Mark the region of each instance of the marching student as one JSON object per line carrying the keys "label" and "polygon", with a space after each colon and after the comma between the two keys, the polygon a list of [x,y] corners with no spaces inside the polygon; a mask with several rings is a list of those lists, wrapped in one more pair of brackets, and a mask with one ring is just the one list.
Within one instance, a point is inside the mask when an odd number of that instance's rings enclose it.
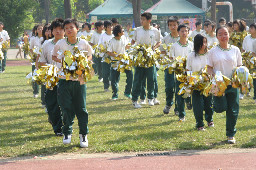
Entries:
{"label": "marching student", "polygon": [[[63,144],[71,144],[72,127],[75,116],[77,117],[78,121],[79,130],[80,146],[83,147],[88,147],[88,141],[87,137],[88,131],[88,113],[86,109],[86,84],[82,84],[76,79],[71,76],[69,81],[64,77],[59,80],[58,89],[58,95],[57,99],[61,109],[63,116],[63,126],[62,131],[64,135]],[[61,63],[64,57],[63,53],[67,50],[73,53],[74,46],[77,46],[79,50],[83,50],[88,52],[88,59],[91,60],[93,51],[92,47],[88,43],[87,41],[79,38],[77,38],[77,34],[79,27],[79,25],[76,19],[69,19],[71,18],[65,20],[63,25],[64,27],[66,38],[58,41],[54,47],[52,59],[57,62]],[[58,51],[62,51],[62,54],[58,56]]]}
{"label": "marching student", "polygon": [[[170,109],[173,104],[173,96],[175,92],[175,77],[174,79],[175,73],[169,74],[169,72],[167,68],[165,71],[165,85],[166,101],[166,105],[163,111],[165,113],[163,114],[168,114],[170,111]],[[168,22],[168,27],[170,31],[170,34],[166,35],[163,39],[163,44],[165,44],[167,45],[171,43],[173,44],[179,40],[179,35],[178,30],[179,22],[177,18],[173,17],[172,17],[168,19],[167,24]],[[161,47],[161,53],[163,54],[167,54],[167,52]],[[176,109],[175,111],[177,113],[178,113]],[[177,108],[176,106],[175,108]],[[176,98],[175,99],[176,101]],[[175,103],[176,105],[176,102]]]}
{"label": "marching student", "polygon": [[91,36],[93,32],[91,30],[91,24],[89,23],[84,23],[82,26],[82,31],[80,31],[77,35],[77,37],[81,37],[83,35],[85,37],[89,36],[87,35]]}
{"label": "marching student", "polygon": [[212,22],[207,24],[208,25],[207,28],[207,32],[206,39],[207,37],[208,48],[214,47],[213,46],[214,44],[218,42],[218,41],[215,34],[215,23]]}
{"label": "marching student", "polygon": [[[185,25],[179,25],[178,29],[179,37],[180,37],[179,41],[178,41],[172,45],[171,49],[170,58],[174,59],[179,56],[188,56],[189,54],[193,49],[193,42],[189,41],[188,40],[188,32],[189,28]],[[189,110],[192,109],[191,100],[191,98],[189,97],[185,99],[180,95],[177,94],[180,90],[179,85],[182,83],[177,80],[176,80],[176,97],[177,102],[176,109],[178,113],[177,113],[179,116],[179,121],[185,121],[185,114],[186,116],[185,109],[185,104],[184,100],[186,100],[187,107]]]}
{"label": "marching student", "polygon": [[[36,26],[35,36],[34,37],[30,39],[30,45],[29,50],[30,48],[30,52],[33,56],[33,49],[36,48],[41,49],[42,47],[43,36],[42,34],[43,26],[39,24],[39,25]],[[33,92],[34,98],[37,98],[38,96],[39,90],[39,86],[36,82],[32,82]],[[32,64],[32,73],[37,67],[38,69],[38,60],[40,55],[38,53],[38,55],[35,62],[33,63]]]}
{"label": "marching student", "polygon": [[[104,28],[104,26],[103,22],[99,21],[95,23],[95,27],[96,29],[92,35],[91,39],[89,44],[93,47],[94,45],[98,45],[99,39],[101,35]],[[94,61],[93,67],[95,71],[98,75],[98,78],[99,82],[103,82],[102,73],[102,68],[101,57],[97,56],[94,55],[93,58],[93,63]]]}
{"label": "marching student", "polygon": [[[108,63],[104,61],[105,56],[107,59],[108,55],[106,52],[103,57],[99,57],[102,59],[102,72],[104,88],[104,91],[107,92],[109,91],[110,81],[110,73],[111,63]],[[103,45],[105,49],[107,49],[109,41],[113,38],[112,30],[113,28],[112,23],[109,21],[104,21],[104,25],[105,31],[100,37],[99,40],[98,45],[102,44]]]}
{"label": "marching student", "polygon": [[198,34],[201,34],[202,32],[201,28],[202,30],[202,23],[199,21],[195,23],[196,27],[197,28],[193,31],[191,33],[189,36],[190,38],[191,36],[193,41],[194,37]]}
{"label": "marching student", "polygon": [[[242,58],[241,53],[238,47],[229,44],[229,35],[227,27],[219,27],[216,31],[217,39],[219,40],[219,44],[210,50],[208,56],[208,72],[213,75],[216,71],[220,71],[225,76],[231,79],[233,70],[237,67],[242,66]],[[213,104],[213,108],[215,112],[220,113],[226,110],[226,135],[228,139],[228,143],[232,144],[236,142],[234,137],[236,132],[236,128],[235,127],[237,120],[239,112],[239,88],[233,88],[232,85],[228,85],[224,96],[219,97],[215,96],[213,98],[214,103]]]}
{"label": "marching student", "polygon": [[[124,35],[124,32],[121,25],[116,25],[113,30],[114,37],[110,40],[107,51],[107,53],[110,57],[111,55],[112,63],[113,64],[115,64],[115,56],[120,54],[124,54],[126,49],[128,48],[128,43],[126,37],[122,36]],[[113,96],[112,94],[112,100],[117,100],[118,98],[118,89],[120,77],[120,72],[111,67],[111,83]],[[127,98],[131,99],[132,98],[131,93],[133,77],[133,73],[132,70],[125,70],[126,78],[126,85],[124,94]]]}
{"label": "marching student", "polygon": [[[4,26],[3,22],[0,22],[0,45],[7,42],[8,46],[7,48],[9,48],[10,40],[10,38],[7,31],[3,29],[4,27]],[[6,72],[5,71],[6,64],[7,54],[7,49],[1,49],[4,55],[4,56],[3,60],[0,60],[0,73]]]}
{"label": "marching student", "polygon": [[[45,99],[47,111],[48,115],[49,115],[49,119],[52,125],[53,130],[56,136],[63,136],[62,129],[63,124],[62,121],[62,117],[60,107],[57,100],[57,86],[56,86],[52,89],[46,89],[45,95]],[[52,60],[52,54],[55,44],[60,40],[64,38],[64,34],[65,34],[64,30],[63,25],[64,20],[60,18],[56,18],[51,24],[52,33],[54,37],[54,38],[50,40],[43,45],[42,54],[39,59],[40,66],[41,65],[51,64],[56,65],[56,62]],[[58,67],[61,67],[60,63],[58,63]]]}
{"label": "marching student", "polygon": [[[148,103],[152,106],[154,105],[154,81],[155,69],[156,71],[155,66],[153,66],[148,68],[139,67],[135,67],[134,80],[133,79],[132,98],[133,106],[136,108],[140,108],[141,106],[138,102],[138,98],[141,93],[141,89],[144,76],[147,80]],[[161,43],[160,40],[160,31],[155,28],[151,26],[150,25],[152,17],[151,13],[146,12],[142,14],[141,15],[141,27],[136,28],[132,41],[132,45],[136,43],[136,45],[140,44],[144,44],[151,45],[153,50],[154,50],[159,47]]]}
{"label": "marching student", "polygon": [[223,17],[221,17],[219,21],[219,26],[225,26],[226,24],[226,19]]}
{"label": "marching student", "polygon": [[[205,130],[204,126],[203,117],[203,111],[205,111],[205,119],[208,123],[208,127],[214,127],[213,118],[212,100],[212,96],[205,97],[201,92],[197,90],[193,90],[192,97],[192,102],[193,110],[196,121],[196,127],[199,131],[203,131]],[[188,71],[197,72],[203,69],[204,69],[207,64],[208,57],[207,46],[207,41],[206,37],[202,36],[201,34],[197,34],[194,38],[194,51],[189,54],[187,58],[186,68]]]}

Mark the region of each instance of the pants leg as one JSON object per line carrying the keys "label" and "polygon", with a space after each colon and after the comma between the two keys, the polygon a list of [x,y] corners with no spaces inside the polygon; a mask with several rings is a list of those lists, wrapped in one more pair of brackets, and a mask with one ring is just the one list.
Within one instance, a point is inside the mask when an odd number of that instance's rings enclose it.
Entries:
{"label": "pants leg", "polygon": [[253,84],[254,88],[253,86],[254,90],[254,96],[253,98],[255,101],[256,97],[256,79],[253,79]]}
{"label": "pants leg", "polygon": [[[36,82],[32,82],[33,94],[38,94],[39,92],[39,86]],[[35,69],[35,65],[32,65],[32,71],[33,73]]]}
{"label": "pants leg", "polygon": [[72,134],[72,126],[74,122],[75,114],[73,104],[73,91],[72,86],[73,82],[72,81],[60,80],[58,86],[58,95],[57,99],[61,109],[63,117],[63,126],[62,131],[64,135],[67,135]]}
{"label": "pants leg", "polygon": [[4,57],[2,61],[2,71],[5,71],[6,64],[7,54],[7,50],[5,50],[4,52],[3,50]]}
{"label": "pants leg", "polygon": [[204,103],[205,105],[204,100],[204,96],[202,95],[200,95],[200,91],[194,90],[192,94],[192,100],[193,110],[196,121],[196,128],[203,127],[204,125],[203,119]]}
{"label": "pants leg", "polygon": [[45,85],[41,85],[41,101],[42,105],[45,105],[46,103],[45,99],[46,87]]}
{"label": "pants leg", "polygon": [[140,98],[141,100],[145,100],[146,98],[146,76],[144,76],[142,81],[141,88]]}
{"label": "pants leg", "polygon": [[153,68],[155,68],[154,81],[154,98],[157,98],[158,94],[158,85],[157,76],[157,72],[158,70],[156,66]]}
{"label": "pants leg", "polygon": [[174,87],[175,83],[174,80],[175,82],[174,77],[174,72],[173,74],[169,74],[169,72],[167,68],[165,71],[165,86],[166,100],[166,104],[167,106],[171,106],[173,105],[173,101]]}
{"label": "pants leg", "polygon": [[59,105],[57,99],[57,86],[56,86],[51,90],[47,89],[46,92],[45,96],[46,106],[48,113],[50,119],[52,123],[52,125],[54,132],[61,132],[62,130],[63,123],[62,122],[62,117]]}
{"label": "pants leg", "polygon": [[109,80],[110,82],[110,72],[111,64],[109,64],[105,62],[103,62],[102,65],[102,73],[103,77],[104,89],[108,89],[110,85]]}
{"label": "pants leg", "polygon": [[126,94],[130,95],[131,93],[133,78],[133,74],[132,70],[125,70],[126,78],[126,83],[125,90],[124,94]]}
{"label": "pants leg", "polygon": [[155,70],[155,66],[148,68],[146,68],[147,83],[147,87],[148,95],[147,93],[148,99],[153,99],[154,97],[154,78]]}
{"label": "pants leg", "polygon": [[117,72],[119,71],[113,69],[112,67],[111,70],[111,81],[112,93],[113,93],[112,97],[118,97],[118,89],[120,77],[120,72]]}
{"label": "pants leg", "polygon": [[208,97],[203,96],[204,100],[204,104],[205,116],[205,120],[209,123],[213,121],[213,113],[212,100],[212,96],[208,96]]}
{"label": "pants leg", "polygon": [[94,70],[95,74],[97,74],[97,63],[95,55],[92,56],[93,61],[93,65],[92,66]]}
{"label": "pants leg", "polygon": [[88,134],[89,130],[88,129],[88,113],[86,109],[86,85],[80,85],[80,82],[76,81],[78,82],[72,82],[73,84],[72,91],[73,89],[73,99],[72,103],[74,107],[76,116],[77,116],[79,129],[79,134],[85,135]]}
{"label": "pants leg", "polygon": [[184,95],[178,95],[179,89],[180,91],[179,85],[182,83],[177,80],[176,83],[176,92],[177,100],[176,98],[177,102],[177,110],[179,113],[179,118],[184,118],[186,114],[185,111],[185,101],[183,100],[185,100],[182,96]]}
{"label": "pants leg", "polygon": [[175,79],[176,76],[174,72],[173,75],[174,73],[174,83],[175,81],[174,85],[174,89],[175,99],[174,103],[175,101],[175,106],[174,111],[178,111],[177,98],[178,95],[176,91],[177,91],[176,85],[177,81],[176,77]]}
{"label": "pants leg", "polygon": [[213,96],[213,109],[216,113],[220,113],[226,111],[227,109],[227,101],[226,96],[216,97],[218,96]]}
{"label": "pants leg", "polygon": [[146,76],[145,73],[145,68],[139,67],[134,67],[135,70],[133,82],[132,93],[132,100],[134,101],[138,101],[138,98],[141,93],[141,87],[143,78]]}
{"label": "pants leg", "polygon": [[98,79],[104,78],[102,76],[102,61],[101,63],[102,58],[101,57],[97,57],[99,58],[96,58],[96,65],[97,67]]}
{"label": "pants leg", "polygon": [[231,87],[227,89],[225,94],[227,99],[227,103],[226,120],[226,136],[231,137],[235,136],[236,130],[235,126],[236,124],[239,112],[239,93],[238,89],[234,88]]}

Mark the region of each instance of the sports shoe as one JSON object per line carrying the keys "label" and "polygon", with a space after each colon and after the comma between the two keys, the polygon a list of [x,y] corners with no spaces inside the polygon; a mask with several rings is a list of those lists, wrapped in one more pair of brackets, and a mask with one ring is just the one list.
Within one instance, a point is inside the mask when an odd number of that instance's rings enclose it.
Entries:
{"label": "sports shoe", "polygon": [[41,107],[43,108],[46,108],[46,105],[44,104],[43,103]]}
{"label": "sports shoe", "polygon": [[80,142],[80,146],[83,148],[88,147],[88,142],[87,135],[85,135],[79,134]]}
{"label": "sports shoe", "polygon": [[71,135],[64,135],[63,140],[63,144],[70,144],[71,142]]}
{"label": "sports shoe", "polygon": [[145,99],[143,100],[141,100],[140,103],[142,105],[148,104],[147,103]]}
{"label": "sports shoe", "polygon": [[171,106],[168,106],[166,105],[163,111],[164,114],[169,114]]}
{"label": "sports shoe", "polygon": [[112,97],[112,100],[116,101],[118,98],[119,97]]}
{"label": "sports shoe", "polygon": [[185,117],[181,118],[179,118],[179,122],[184,122],[185,121]]}
{"label": "sports shoe", "polygon": [[247,93],[247,97],[251,97],[250,93]]}
{"label": "sports shoe", "polygon": [[98,80],[100,81],[98,82],[103,82],[103,78],[102,78]]}
{"label": "sports shoe", "polygon": [[48,113],[48,111],[46,107],[45,108],[45,113]]}
{"label": "sports shoe", "polygon": [[214,123],[213,122],[209,122],[208,125],[208,127],[214,127]]}
{"label": "sports shoe", "polygon": [[205,131],[205,128],[204,127],[200,127],[196,129],[199,131]]}
{"label": "sports shoe", "polygon": [[160,101],[158,100],[156,99],[158,98],[155,98],[153,99],[154,105],[160,105]]}
{"label": "sports shoe", "polygon": [[175,111],[175,115],[178,116],[179,116],[179,112],[177,111]]}
{"label": "sports shoe", "polygon": [[243,100],[244,96],[245,95],[240,93],[239,95],[239,99],[242,100]]}
{"label": "sports shoe", "polygon": [[187,109],[190,110],[192,109],[192,105],[191,102],[186,102]]}
{"label": "sports shoe", "polygon": [[228,143],[231,144],[235,144],[236,142],[235,138],[233,137],[228,137]]}
{"label": "sports shoe", "polygon": [[130,94],[125,94],[123,95],[129,99],[133,98],[132,97],[132,95]]}
{"label": "sports shoe", "polygon": [[38,94],[34,94],[33,96],[34,98],[38,98]]}
{"label": "sports shoe", "polygon": [[137,103],[139,102],[137,101],[132,101],[133,103],[134,108],[137,108],[135,109],[140,108],[141,108],[141,105]]}
{"label": "sports shoe", "polygon": [[154,99],[148,99],[148,102],[149,106],[154,106]]}
{"label": "sports shoe", "polygon": [[104,89],[104,92],[109,92],[109,89]]}

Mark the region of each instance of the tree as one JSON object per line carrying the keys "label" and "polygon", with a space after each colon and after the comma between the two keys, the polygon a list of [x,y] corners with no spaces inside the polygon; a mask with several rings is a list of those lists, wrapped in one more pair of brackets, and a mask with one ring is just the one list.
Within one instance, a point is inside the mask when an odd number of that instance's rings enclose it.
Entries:
{"label": "tree", "polygon": [[65,14],[65,18],[72,18],[72,13],[70,0],[64,0],[64,6]]}
{"label": "tree", "polygon": [[134,0],[132,1],[133,11],[133,17],[135,25],[135,27],[137,27],[141,25],[140,22],[141,7],[141,0]]}
{"label": "tree", "polygon": [[50,18],[49,14],[50,16],[49,11],[49,7],[50,3],[49,0],[44,0],[44,4],[45,14],[46,23],[49,23],[49,16]]}

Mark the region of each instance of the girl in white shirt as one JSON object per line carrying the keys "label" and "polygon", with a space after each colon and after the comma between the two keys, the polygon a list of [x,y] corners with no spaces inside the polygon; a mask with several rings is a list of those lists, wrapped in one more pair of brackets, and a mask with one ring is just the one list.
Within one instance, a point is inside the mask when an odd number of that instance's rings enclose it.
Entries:
{"label": "girl in white shirt", "polygon": [[[200,91],[196,90],[194,90],[192,94],[192,102],[193,110],[196,121],[196,127],[199,131],[203,131],[205,130],[204,126],[203,117],[203,111],[205,111],[205,119],[208,123],[208,127],[213,127],[214,125],[212,115],[213,117],[212,100],[212,96],[205,97]],[[207,41],[206,37],[202,36],[201,34],[197,34],[194,39],[194,51],[190,53],[187,59],[186,69],[189,71],[196,72],[200,71],[202,69],[206,66],[208,58],[207,45]]]}
{"label": "girl in white shirt", "polygon": [[[242,60],[241,53],[238,47],[229,44],[229,35],[227,27],[219,27],[216,31],[217,38],[220,44],[209,51],[208,60],[208,70],[210,74],[214,74],[217,71],[221,71],[223,75],[229,77],[227,78],[232,78],[232,73],[235,68],[242,65]],[[214,111],[218,113],[226,111],[226,135],[228,138],[228,143],[235,144],[235,138],[234,138],[236,131],[235,127],[237,119],[239,112],[239,89],[234,88],[229,84],[225,92],[225,96],[219,97],[214,96],[214,108],[213,106]]]}

